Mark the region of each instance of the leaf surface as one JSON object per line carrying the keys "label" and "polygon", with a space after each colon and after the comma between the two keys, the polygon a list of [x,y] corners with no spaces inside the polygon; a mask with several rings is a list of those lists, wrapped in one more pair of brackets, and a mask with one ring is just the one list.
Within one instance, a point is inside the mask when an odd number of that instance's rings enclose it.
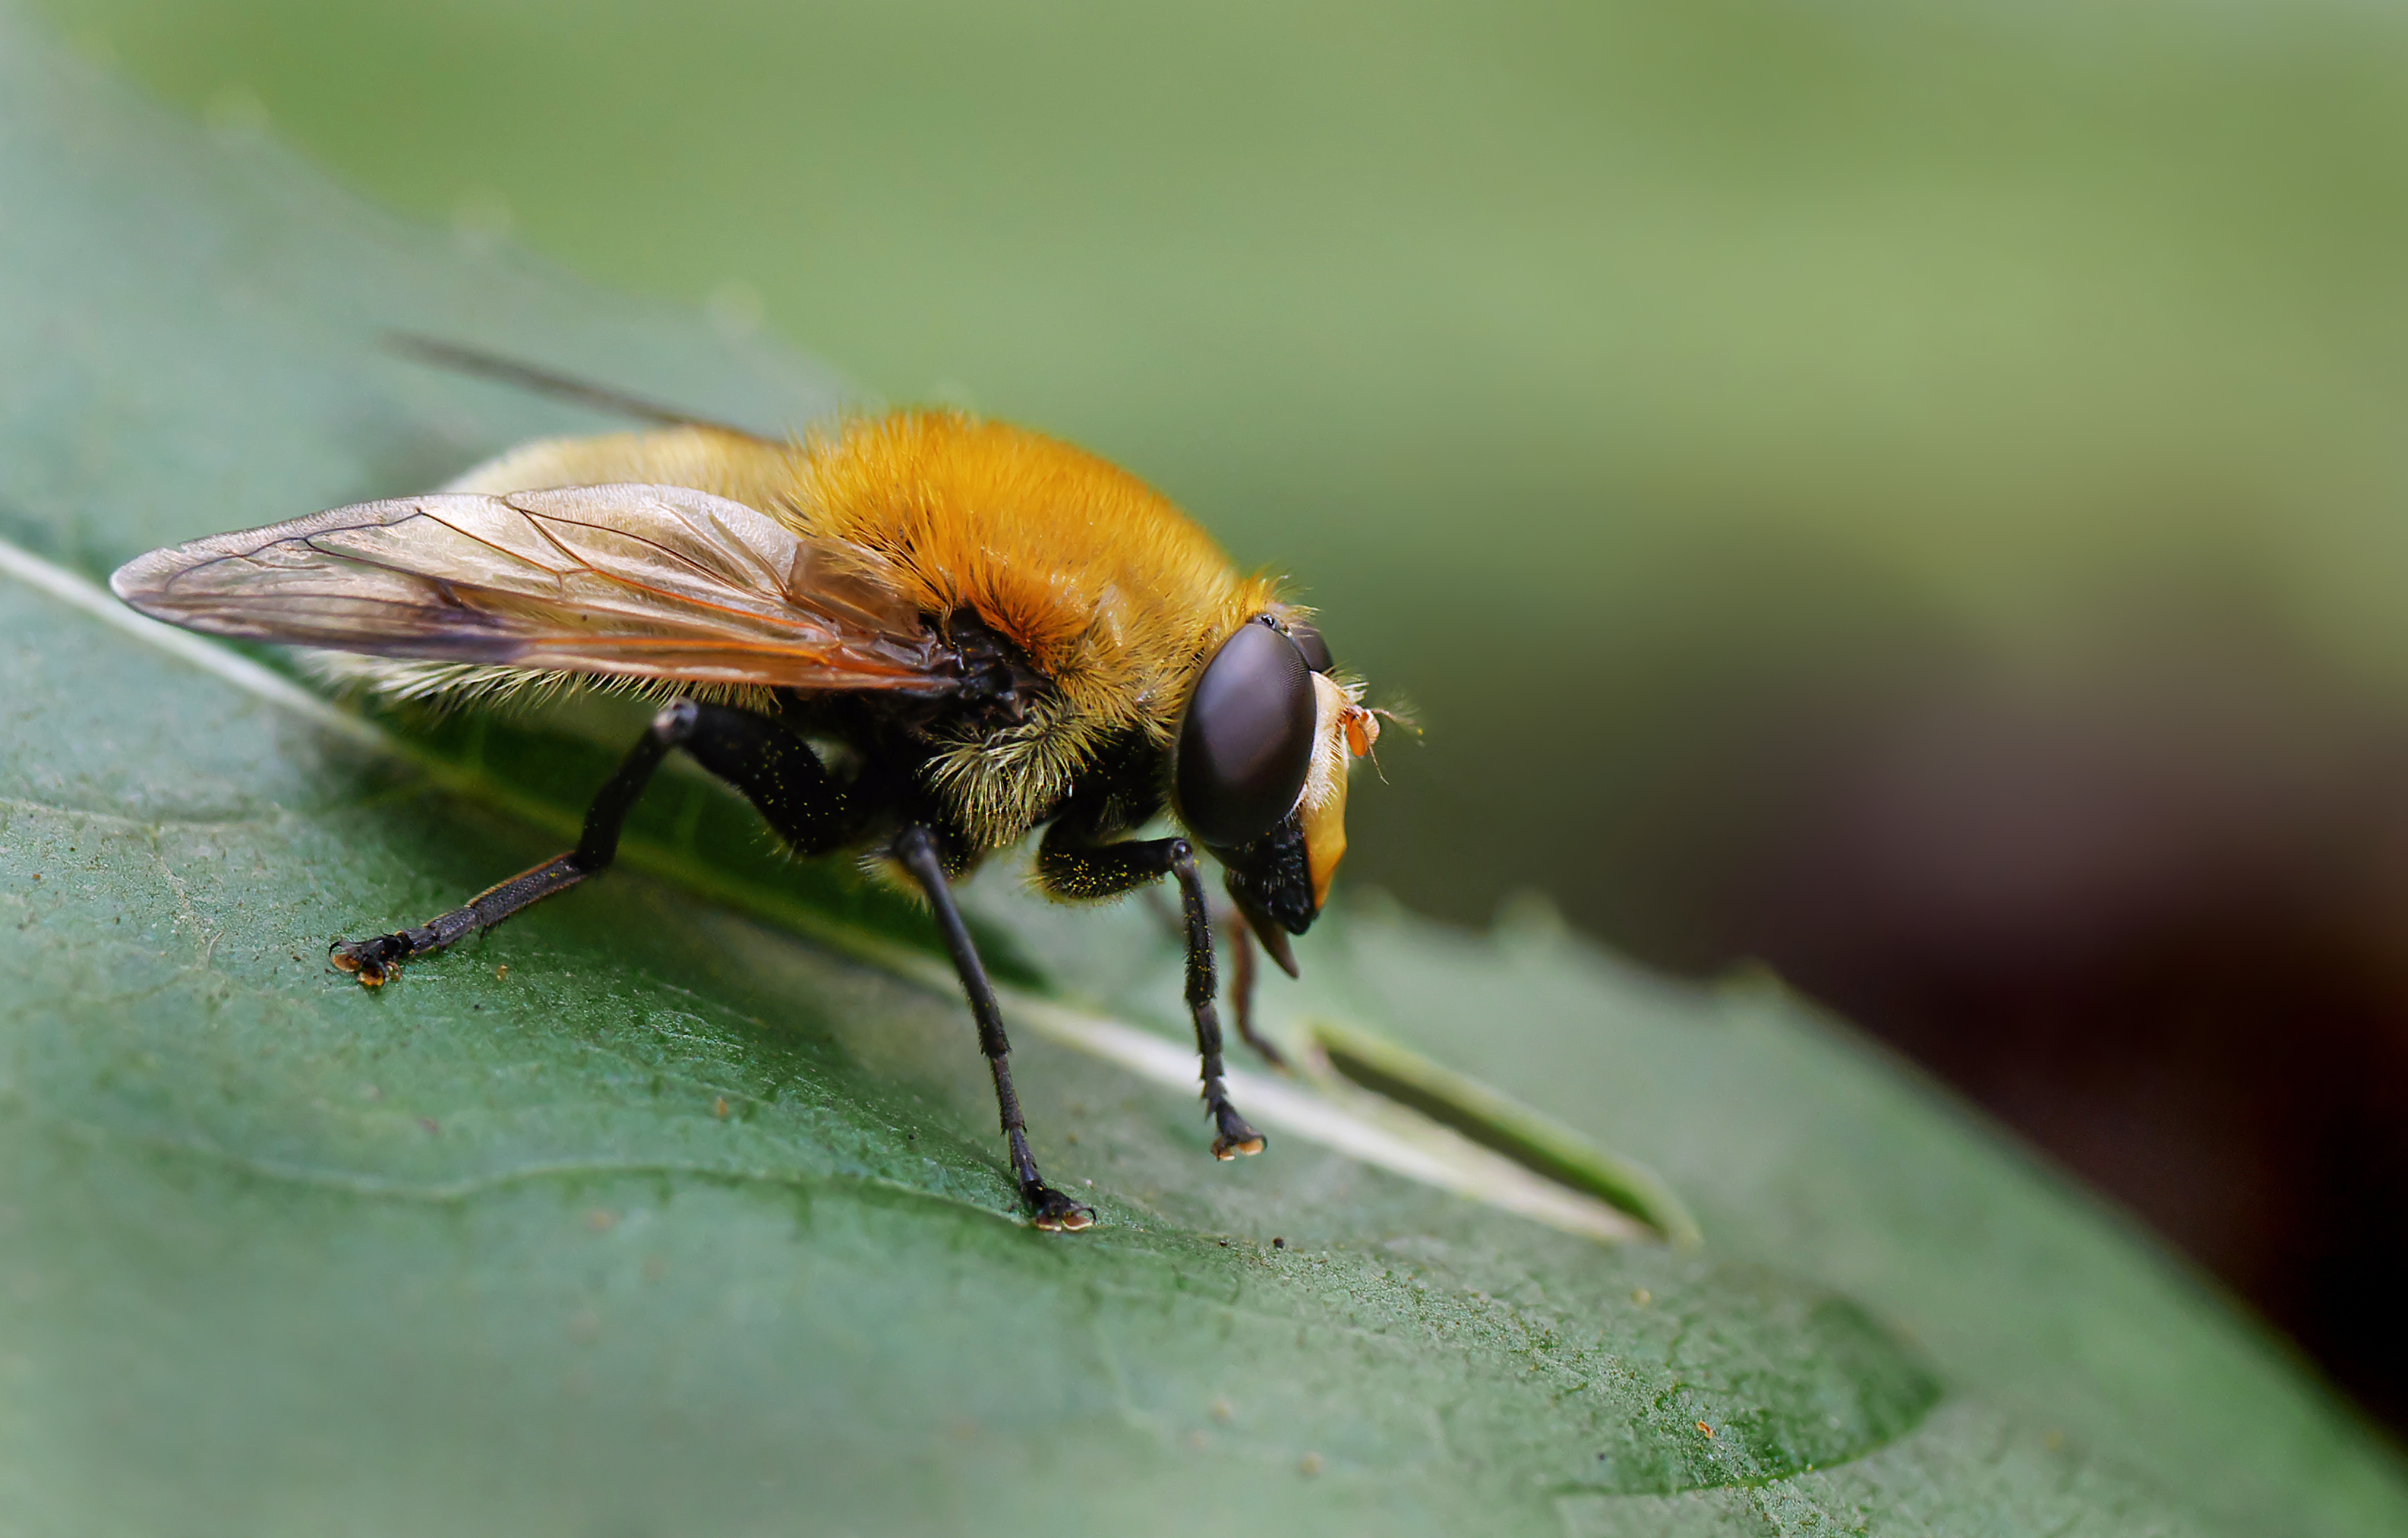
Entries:
{"label": "leaf surface", "polygon": [[[1275,1027],[1373,1032],[1656,1169],[1698,1214],[1703,1247],[1599,1243],[1298,1134],[1254,1160],[1215,1164],[1197,1102],[1096,1042],[1180,1039],[1177,944],[1146,905],[1057,910],[993,872],[970,889],[981,931],[1014,987],[1017,1065],[1046,1169],[1096,1200],[1105,1223],[1079,1237],[1037,1234],[1015,1213],[975,1041],[910,907],[834,870],[785,866],[728,798],[687,777],[658,787],[635,831],[644,860],[371,994],[324,968],[330,939],[411,921],[550,853],[626,730],[611,712],[349,725],[231,654],[179,646],[88,602],[89,580],[150,546],[432,484],[513,440],[596,420],[390,355],[389,331],[466,338],[745,422],[809,421],[838,398],[825,375],[363,208],[270,145],[218,142],[127,100],[0,15],[0,530],[13,552],[0,595],[0,1529],[44,1533],[546,1532],[2374,1532],[2408,1529],[2408,1495],[2390,1459],[2219,1301],[1893,1066],[1768,986],[1695,993],[1622,969],[1536,913],[1475,938],[1354,898],[1301,945],[1307,978],[1266,995]],[[1292,1084],[1304,1128],[1345,1107]]]}

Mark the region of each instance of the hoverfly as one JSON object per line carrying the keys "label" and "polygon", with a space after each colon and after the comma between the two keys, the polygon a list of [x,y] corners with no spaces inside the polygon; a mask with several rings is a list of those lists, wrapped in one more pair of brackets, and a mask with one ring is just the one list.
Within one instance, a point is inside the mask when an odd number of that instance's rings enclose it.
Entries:
{"label": "hoverfly", "polygon": [[[551,683],[639,689],[663,705],[590,807],[577,846],[412,928],[334,944],[331,961],[367,985],[597,874],[612,863],[623,821],[664,756],[679,749],[740,793],[798,855],[856,853],[874,872],[925,896],[959,976],[995,1085],[1013,1178],[1036,1227],[1083,1229],[1095,1214],[1044,1183],[1030,1151],[997,999],[951,890],[985,857],[1042,827],[1033,879],[1051,897],[1079,901],[1114,898],[1168,874],[1178,883],[1185,933],[1185,985],[1217,1158],[1254,1153],[1265,1143],[1225,1091],[1212,932],[1197,846],[1217,858],[1239,914],[1282,967],[1324,904],[1341,854],[1348,770],[1376,739],[1379,723],[1307,615],[1263,577],[1241,574],[1201,529],[1138,479],[1067,443],[956,412],[920,410],[849,419],[800,439],[767,439],[443,344],[417,346],[437,361],[650,416],[651,430],[521,445],[434,494],[366,503],[150,553],[114,573],[112,590],[141,612],[204,633],[311,647],[321,672],[401,697],[471,697]],[[1134,836],[1167,810],[1186,835]]]}

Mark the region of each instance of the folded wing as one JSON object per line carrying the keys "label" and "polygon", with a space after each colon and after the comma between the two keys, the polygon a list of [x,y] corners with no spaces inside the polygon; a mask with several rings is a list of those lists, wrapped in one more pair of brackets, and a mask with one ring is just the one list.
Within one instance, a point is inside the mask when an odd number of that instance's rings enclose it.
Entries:
{"label": "folded wing", "polygon": [[941,695],[959,687],[953,656],[908,607],[861,574],[863,568],[744,504],[676,485],[612,484],[490,495],[452,493],[361,504],[251,531],[217,536],[145,554],[113,575],[113,591],[143,613],[201,632],[384,656],[717,684]]}

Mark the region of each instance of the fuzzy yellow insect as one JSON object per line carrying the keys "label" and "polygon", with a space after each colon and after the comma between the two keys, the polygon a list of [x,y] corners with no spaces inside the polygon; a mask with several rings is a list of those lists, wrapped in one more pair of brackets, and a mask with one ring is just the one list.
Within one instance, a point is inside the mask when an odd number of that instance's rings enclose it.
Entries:
{"label": "fuzzy yellow insect", "polygon": [[[1180,884],[1187,941],[1186,985],[1218,1157],[1258,1152],[1264,1143],[1225,1091],[1212,935],[1195,845],[1218,858],[1239,913],[1282,966],[1322,907],[1341,855],[1348,769],[1378,735],[1359,682],[1336,672],[1319,631],[1265,579],[1239,573],[1209,537],[1157,493],[1099,458],[1048,438],[952,412],[909,411],[849,421],[796,441],[673,417],[656,431],[532,442],[468,473],[439,493],[350,507],[150,553],[116,572],[112,588],[143,613],[208,633],[311,647],[322,673],[397,696],[461,697],[553,686],[638,688],[664,705],[590,809],[580,845],[418,927],[334,946],[334,963],[376,986],[400,963],[439,950],[599,872],[613,859],[624,817],[666,754],[680,749],[739,791],[798,854],[856,853],[925,894],[947,941],[991,1065],[1014,1178],[1038,1227],[1081,1229],[1095,1214],[1044,1183],[1030,1153],[995,994],[950,889],[983,857],[1043,826],[1034,871],[1041,889],[1065,899],[1108,898],[1168,874]],[[1166,810],[1189,836],[1132,837]],[[556,381],[497,361],[483,371]]]}

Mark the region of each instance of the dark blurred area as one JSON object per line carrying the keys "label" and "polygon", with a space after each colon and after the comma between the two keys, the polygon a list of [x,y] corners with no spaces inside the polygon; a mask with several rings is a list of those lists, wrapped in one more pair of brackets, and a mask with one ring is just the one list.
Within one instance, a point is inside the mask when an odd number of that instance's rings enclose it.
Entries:
{"label": "dark blurred area", "polygon": [[2164,1233],[2288,1330],[2375,1414],[2408,1430],[2408,18],[2345,0],[2121,7],[1761,0],[1168,9],[1084,5],[439,0],[324,7],[289,0],[46,0],[82,50],[234,135],[274,134],[480,252],[514,245],[743,328],[767,325],[893,397],[965,403],[1091,444],[1167,487],[1248,559],[1297,572],[1345,659],[1420,702],[1430,732],[1354,797],[1350,877],[1470,925],[1534,885],[1610,944],[1694,975],[1759,959],[1934,1071]]}
{"label": "dark blurred area", "polygon": [[2408,1426],[2408,1326],[2396,1304],[2408,1272],[2401,1222],[2408,1187],[2408,721],[2372,699],[2349,697],[2274,638],[2166,626],[2144,646],[2091,650],[2078,677],[2036,680],[1959,663],[1871,697],[1842,699],[1750,745],[1749,761],[1778,769],[1757,784],[1752,834],[1685,913],[1657,916],[1658,959],[1699,970],[1755,956],[1922,1063],[2137,1214],[2275,1319],[2381,1418]]}

